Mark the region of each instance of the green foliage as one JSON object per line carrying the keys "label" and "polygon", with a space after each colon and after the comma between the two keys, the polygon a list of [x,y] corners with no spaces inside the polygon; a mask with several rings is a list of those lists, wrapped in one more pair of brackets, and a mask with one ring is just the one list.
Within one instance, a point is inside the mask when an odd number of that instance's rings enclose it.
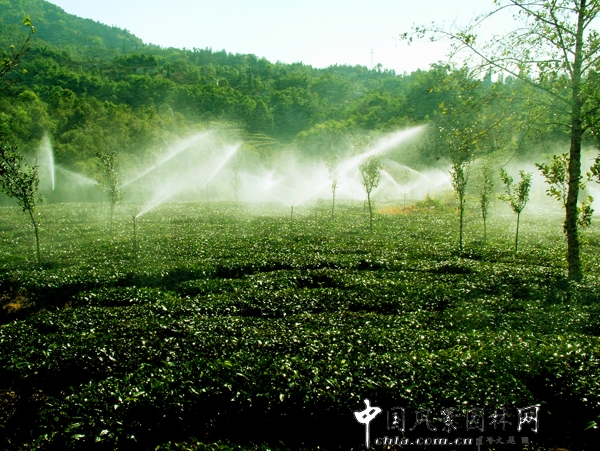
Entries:
{"label": "green foliage", "polygon": [[577,211],[578,216],[577,221],[577,225],[582,229],[588,228],[591,225],[592,217],[594,211],[591,207],[594,200],[592,196],[588,196],[588,198],[582,202],[580,206],[578,206]]}
{"label": "green foliage", "polygon": [[354,125],[351,120],[340,121],[332,120],[327,120],[319,123],[308,129],[302,131],[297,135],[296,140],[303,154],[310,158],[317,159],[321,159],[333,154],[339,154],[350,146],[348,137]]}
{"label": "green foliage", "polygon": [[[21,75],[21,88],[11,87],[8,98],[0,101],[0,129],[22,148],[31,147],[46,132],[51,135],[57,163],[92,176],[97,149],[118,146],[123,165],[128,169],[141,165],[167,144],[171,138],[205,126],[212,121],[234,122],[246,135],[263,136],[277,145],[257,150],[263,160],[293,141],[307,158],[323,160],[328,153],[341,153],[350,147],[348,136],[358,130],[388,130],[433,119],[440,125],[452,129],[445,119],[459,117],[460,127],[474,126],[477,153],[500,149],[514,129],[506,118],[512,110],[521,110],[522,103],[499,94],[529,97],[522,86],[501,82],[486,85],[464,69],[455,69],[447,65],[433,65],[430,70],[401,75],[388,71],[369,70],[363,67],[334,66],[322,70],[301,64],[272,63],[254,56],[214,52],[208,49],[178,50],[144,45],[128,32],[71,16],[50,4],[32,0],[28,5],[39,26],[28,59],[21,63],[27,73]],[[406,155],[406,163],[413,167],[436,165],[439,158],[447,156],[445,145],[427,143]],[[13,23],[18,7],[7,1],[0,7],[5,24]],[[6,28],[0,35],[0,43],[15,40]],[[18,100],[22,90],[35,94],[36,100]]]}
{"label": "green foliage", "polygon": [[[447,149],[447,157],[453,165],[457,167],[461,166],[465,167],[471,164],[477,153],[479,143],[481,136],[480,132],[477,128],[477,123],[471,123],[467,117],[458,120],[454,119],[450,119],[450,123],[444,124],[439,127],[440,136]],[[452,115],[460,115],[460,112],[453,112]],[[463,121],[470,122],[465,124]]]}
{"label": "green foliage", "polygon": [[0,145],[0,188],[2,192],[15,199],[24,212],[34,210],[37,202],[37,191],[39,182],[38,171],[38,167],[28,165],[23,156],[18,153],[16,148],[12,146],[3,138],[1,138]]}
{"label": "green foliage", "polygon": [[[14,45],[10,45],[10,49],[7,53],[3,52],[4,54],[0,60],[0,80],[4,83],[10,82],[15,80],[8,80],[5,78],[12,70],[18,66],[22,57],[29,49],[29,43],[32,36],[35,32],[35,28],[32,23],[29,15],[26,15],[21,21],[24,26],[30,28],[30,32],[21,46],[17,49]],[[6,83],[2,88],[2,89],[6,89]]]}
{"label": "green foliage", "polygon": [[0,136],[0,190],[7,195],[15,199],[24,212],[28,213],[32,222],[34,229],[36,241],[36,251],[38,264],[41,263],[38,226],[34,214],[37,201],[39,180],[38,171],[38,167],[28,165],[23,156],[18,153],[16,148],[12,146],[6,141],[4,137]]}
{"label": "green foliage", "polygon": [[531,187],[531,182],[532,174],[519,171],[521,181],[515,185],[513,184],[514,180],[506,171],[504,168],[501,168],[500,175],[501,180],[505,186],[505,193],[499,196],[500,199],[510,204],[511,208],[515,214],[520,214],[526,205],[529,199],[529,195]]}
{"label": "green foliage", "polygon": [[465,195],[471,167],[472,161],[454,161],[451,166],[450,173],[452,186],[459,200],[459,207],[463,208],[465,199]]}
{"label": "green foliage", "polygon": [[[600,281],[596,275],[577,285],[566,282],[559,232],[539,222],[526,250],[514,260],[501,244],[487,246],[479,258],[456,258],[449,232],[455,213],[429,210],[381,219],[381,233],[373,235],[356,224],[361,205],[342,203],[335,224],[322,220],[329,215],[328,207],[313,207],[296,221],[298,241],[289,240],[279,208],[257,217],[231,204],[167,204],[139,220],[142,238],[138,265],[132,265],[129,217],[116,222],[114,238],[108,243],[91,205],[66,204],[43,206],[54,229],[47,257],[57,265],[31,268],[5,252],[20,234],[20,213],[5,207],[2,212],[6,241],[0,241],[0,269],[3,287],[18,287],[34,308],[0,327],[0,389],[15,395],[4,397],[6,409],[0,409],[2,436],[21,448],[35,445],[59,449],[157,449],[179,448],[174,443],[189,443],[187,448],[214,449],[216,438],[232,440],[231,449],[282,441],[282,449],[350,448],[360,445],[360,428],[355,436],[317,433],[311,440],[297,430],[328,431],[333,421],[350,420],[366,396],[378,404],[388,399],[412,412],[418,408],[517,407],[540,403],[545,426],[536,437],[540,445],[582,440],[581,429],[593,418],[600,396],[598,374]],[[500,220],[494,226],[494,236],[501,237],[508,224]],[[35,404],[12,402],[25,397],[36,392]],[[592,269],[599,265],[592,249],[587,254]]]}
{"label": "green foliage", "polygon": [[[492,69],[511,76],[518,85],[529,87],[532,95],[521,97],[529,99],[524,103],[527,119],[520,123],[533,124],[524,126],[526,130],[536,129],[551,132],[562,126],[569,134],[570,148],[569,152],[568,193],[565,211],[565,232],[567,236],[567,262],[571,280],[580,281],[582,276],[578,230],[579,215],[577,203],[581,176],[581,157],[582,143],[588,133],[596,134],[600,116],[598,108],[598,74],[600,67],[600,36],[594,24],[600,13],[600,6],[597,1],[579,0],[561,1],[496,0],[494,10],[481,16],[475,23],[464,27],[452,28],[440,27],[434,23],[430,26],[415,26],[412,33],[404,33],[400,36],[411,43],[414,36],[421,38],[428,36],[433,41],[440,39],[451,39],[453,54],[466,49],[471,52],[472,62],[481,71]],[[503,35],[496,36],[488,42],[478,38],[477,33],[485,24],[486,19],[503,13],[507,10],[513,10],[515,22]],[[519,88],[520,95],[526,92]]]}
{"label": "green foliage", "polygon": [[361,173],[362,181],[364,187],[367,194],[371,193],[373,189],[377,187],[381,179],[381,170],[383,169],[383,165],[377,157],[369,158],[358,167]]}
{"label": "green foliage", "polygon": [[499,198],[504,201],[509,203],[514,213],[517,214],[517,221],[515,237],[515,253],[517,253],[518,249],[519,225],[521,213],[529,199],[529,194],[531,187],[531,183],[532,173],[525,173],[523,170],[519,171],[520,177],[521,180],[516,185],[513,185],[514,179],[508,174],[504,168],[501,168],[500,175],[501,180],[505,186],[505,193],[500,195]]}
{"label": "green foliage", "polygon": [[363,186],[365,187],[365,190],[369,195],[373,189],[378,187],[377,186],[381,180],[381,170],[383,169],[383,165],[378,157],[371,157],[366,160],[361,164],[359,168],[362,179]]}
{"label": "green foliage", "polygon": [[[141,39],[137,38],[127,31],[102,24],[93,20],[80,18],[66,13],[59,7],[48,2],[40,1],[28,1],[25,6],[22,2],[11,0],[0,3],[0,13],[6,25],[14,23],[23,17],[23,8],[27,8],[29,15],[35,19],[37,41],[43,41],[53,46],[59,46],[70,53],[82,55],[92,58],[99,58],[107,60],[124,52],[130,52],[136,49],[141,49],[144,45]],[[24,20],[24,26],[31,26]],[[32,43],[33,49],[36,45]]]}
{"label": "green foliage", "polygon": [[438,68],[437,76],[441,78],[437,90],[449,92],[447,100],[439,105],[440,115],[435,121],[439,132],[433,139],[443,150],[443,156],[449,160],[451,164],[450,173],[452,186],[458,200],[459,218],[459,251],[463,252],[463,240],[465,197],[472,163],[484,145],[486,135],[490,132],[483,127],[483,109],[488,100],[479,89],[479,83],[469,77],[465,70],[451,71],[447,68]]}
{"label": "green foliage", "polygon": [[[540,170],[546,182],[551,187],[545,192],[550,196],[561,202],[563,208],[566,208],[568,188],[568,171],[569,157],[567,153],[564,153],[559,155],[553,155],[552,160],[550,164],[540,164],[536,163],[536,167]],[[585,186],[580,186],[580,189],[585,189]]]}
{"label": "green foliage", "polygon": [[[540,164],[536,163],[536,167],[540,170],[546,182],[550,186],[546,193],[560,202],[565,209],[567,205],[568,185],[568,175],[569,155],[565,153],[558,155],[553,155],[552,160],[550,164]],[[594,211],[591,207],[593,200],[592,196],[588,196],[587,200],[584,200],[577,208],[577,225],[582,229],[589,227],[591,223],[592,215]],[[591,166],[587,179],[591,180],[595,170],[595,166]],[[579,188],[582,191],[586,190],[586,186],[584,182],[580,182]],[[566,222],[563,226],[563,230],[566,234]]]}
{"label": "green foliage", "polygon": [[458,200],[459,214],[459,251],[463,251],[463,222],[466,190],[469,178],[471,166],[474,158],[478,139],[478,135],[474,124],[464,125],[453,120],[448,124],[439,128],[440,135],[448,150],[448,157],[451,162],[450,177],[451,175],[451,183]]}
{"label": "green foliage", "polygon": [[463,252],[463,222],[465,203],[465,197],[467,185],[469,177],[472,160],[457,160],[452,161],[450,172],[452,186],[458,200],[459,214],[459,251]]}
{"label": "green foliage", "polygon": [[96,155],[100,161],[100,169],[103,176],[100,183],[101,188],[109,195],[110,201],[113,204],[121,199],[121,195],[118,184],[118,175],[116,165],[116,151],[106,152],[102,152],[98,151]]}
{"label": "green foliage", "polygon": [[[411,408],[472,405],[509,406],[542,403],[546,411],[587,422],[600,399],[598,375],[598,279],[589,275],[582,284],[568,285],[562,270],[563,249],[550,229],[536,229],[526,251],[513,258],[501,244],[463,250],[469,259],[455,258],[451,219],[434,199],[425,199],[411,215],[381,219],[381,237],[365,232],[357,225],[358,207],[341,202],[337,221],[323,225],[328,210],[297,218],[295,240],[281,233],[280,211],[256,218],[224,205],[212,212],[168,205],[151,219],[139,218],[140,241],[136,256],[131,252],[130,221],[115,220],[115,233],[109,242],[85,206],[55,206],[47,211],[56,227],[48,254],[54,265],[31,269],[20,255],[20,219],[4,209],[0,259],[0,300],[27,298],[18,320],[0,327],[0,389],[3,394],[0,427],[23,447],[153,449],[159,444],[230,434],[232,424],[247,424],[263,440],[286,438],[282,427],[264,428],[264,424],[294,424],[294,432],[329,424],[326,413],[347,419],[365,397],[394,400]],[[0,103],[0,128],[24,148],[35,146],[43,131],[51,132],[58,162],[90,174],[97,149],[118,148],[123,164],[142,165],[173,138],[215,120],[234,122],[258,160],[264,159],[295,139],[311,159],[348,149],[347,134],[357,129],[382,130],[432,118],[443,133],[427,144],[417,161],[427,166],[443,157],[451,160],[462,213],[470,163],[478,153],[504,148],[513,134],[495,127],[512,111],[520,109],[530,92],[515,81],[481,83],[466,71],[439,65],[410,75],[345,66],[316,69],[300,64],[289,65],[222,51],[162,49],[145,44],[125,31],[70,16],[47,2],[29,1],[40,37],[22,74],[23,89],[12,85]],[[106,184],[113,207],[118,191],[114,154],[105,154]],[[15,10],[11,2],[0,3],[3,24],[9,24]],[[585,253],[590,275],[597,273],[596,247]],[[545,70],[544,87],[564,86],[564,80]],[[365,184],[372,221],[370,194],[380,180],[375,175]],[[598,105],[590,88],[585,106],[590,114]],[[559,429],[561,434],[577,440],[581,428]],[[469,46],[478,41],[471,32],[461,36]],[[491,95],[494,90],[512,94],[506,101]],[[535,117],[568,116],[556,109]],[[190,440],[198,450],[219,447]],[[331,448],[351,449],[355,443],[333,443]],[[505,223],[493,232],[501,241]],[[12,405],[7,392],[24,401]],[[16,42],[12,35],[1,35],[2,42]],[[555,125],[543,128],[549,135],[559,130]],[[331,176],[334,201],[337,184]]]}
{"label": "green foliage", "polygon": [[359,170],[361,174],[362,182],[366,192],[369,211],[369,227],[372,231],[373,215],[371,197],[372,190],[377,187],[381,179],[381,173],[383,166],[378,157],[370,157],[359,166]]}
{"label": "green foliage", "polygon": [[110,227],[112,231],[114,211],[116,204],[122,197],[119,187],[116,157],[116,151],[104,152],[98,151],[96,154],[100,162],[100,170],[102,174],[99,185],[104,192],[108,195],[110,207]]}
{"label": "green foliage", "polygon": [[594,160],[594,164],[590,167],[590,171],[587,174],[588,180],[594,180],[594,178],[597,183],[600,183],[600,155]]}

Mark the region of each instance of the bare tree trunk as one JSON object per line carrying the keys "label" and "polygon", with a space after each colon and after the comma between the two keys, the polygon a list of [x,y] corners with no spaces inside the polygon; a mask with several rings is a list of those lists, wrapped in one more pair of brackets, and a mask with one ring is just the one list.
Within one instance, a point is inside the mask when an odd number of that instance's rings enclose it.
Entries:
{"label": "bare tree trunk", "polygon": [[334,216],[335,202],[335,189],[332,193],[332,204],[331,219],[334,220]]}
{"label": "bare tree trunk", "polygon": [[567,237],[567,249],[568,279],[578,281],[583,277],[581,265],[577,221],[578,212],[577,207],[581,175],[581,139],[583,132],[581,115],[582,109],[580,94],[580,87],[582,60],[583,30],[587,0],[580,0],[579,14],[576,38],[575,59],[573,65],[571,101],[572,101],[570,138],[570,153],[568,171],[569,175],[566,208],[565,229]]}
{"label": "bare tree trunk", "polygon": [[459,197],[459,251],[462,252],[463,250],[463,228],[464,206],[464,195],[461,194]]}
{"label": "bare tree trunk", "polygon": [[113,223],[114,207],[114,203],[111,198],[110,209],[110,224],[109,229],[110,227],[110,232],[112,235],[113,229]]}
{"label": "bare tree trunk", "polygon": [[518,251],[518,241],[519,229],[520,217],[520,213],[521,212],[517,213],[517,222],[516,226],[515,243],[515,255]]}
{"label": "bare tree trunk", "polygon": [[483,243],[485,244],[487,240],[487,232],[486,223],[486,219],[487,218],[483,217],[483,226],[484,232]]}
{"label": "bare tree trunk", "polygon": [[567,237],[567,247],[568,279],[578,281],[582,279],[582,271],[580,258],[579,241],[577,226],[577,207],[579,188],[579,182],[581,174],[580,157],[581,159],[581,136],[576,136],[572,131],[569,167],[569,178],[566,208],[565,230]]}
{"label": "bare tree trunk", "polygon": [[369,211],[370,219],[370,231],[372,231],[373,215],[372,211],[372,207],[370,197],[370,193],[367,193],[367,198]]}
{"label": "bare tree trunk", "polygon": [[38,226],[34,218],[34,217],[33,213],[31,209],[28,209],[32,223],[34,227],[34,231],[35,235],[36,243],[37,258],[38,264],[41,264],[40,248],[39,241],[39,233]]}

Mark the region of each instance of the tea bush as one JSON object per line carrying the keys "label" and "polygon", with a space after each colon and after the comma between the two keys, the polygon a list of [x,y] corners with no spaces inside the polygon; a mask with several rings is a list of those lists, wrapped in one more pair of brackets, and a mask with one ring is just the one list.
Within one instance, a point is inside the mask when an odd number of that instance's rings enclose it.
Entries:
{"label": "tea bush", "polygon": [[[564,247],[549,228],[542,247],[538,222],[524,223],[519,256],[503,250],[502,243],[510,248],[512,236],[503,232],[503,219],[489,222],[489,247],[467,247],[459,256],[448,242],[454,213],[416,209],[410,214],[376,218],[373,235],[356,223],[361,207],[340,209],[334,223],[322,220],[329,211],[316,209],[298,213],[292,232],[275,209],[260,217],[222,205],[166,205],[138,220],[139,254],[134,258],[126,221],[115,218],[113,237],[90,224],[88,233],[74,237],[73,229],[84,226],[69,210],[87,206],[51,205],[44,207],[55,228],[52,245],[43,252],[57,263],[40,267],[29,263],[22,252],[12,255],[2,243],[0,289],[7,299],[18,291],[28,302],[20,315],[6,316],[0,330],[0,434],[3,448],[76,449],[324,449],[359,447],[364,438],[364,428],[355,422],[352,412],[361,410],[366,397],[376,405],[434,409],[513,408],[539,403],[543,418],[538,441],[545,444],[587,447],[598,437],[583,428],[598,416],[600,404],[600,282],[593,273],[580,284],[566,282],[561,253]],[[596,266],[596,255],[585,254],[591,268]],[[598,232],[592,227],[587,240],[597,240]],[[19,233],[17,220],[5,233]],[[537,231],[528,242],[527,226]],[[352,433],[334,435],[331,430],[348,430]]]}

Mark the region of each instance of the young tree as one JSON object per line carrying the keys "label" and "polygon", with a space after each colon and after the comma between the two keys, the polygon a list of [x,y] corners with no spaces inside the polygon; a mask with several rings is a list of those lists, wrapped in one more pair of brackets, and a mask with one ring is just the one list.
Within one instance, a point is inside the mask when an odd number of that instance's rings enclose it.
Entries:
{"label": "young tree", "polygon": [[35,219],[35,211],[39,181],[37,165],[33,166],[28,165],[23,156],[17,153],[16,148],[7,143],[1,136],[0,139],[0,190],[7,195],[16,199],[23,212],[28,212],[34,229],[38,264],[41,264],[38,224]]}
{"label": "young tree", "polygon": [[[39,240],[39,232],[34,213],[36,204],[39,181],[38,172],[38,166],[29,166],[22,156],[16,152],[16,148],[11,145],[0,135],[0,190],[9,196],[15,198],[24,211],[29,213],[34,229],[38,264],[41,263]],[[35,30],[28,14],[22,20],[23,25],[30,28],[29,36],[18,49],[11,45],[9,53],[2,55],[0,62],[0,79],[4,83],[0,88],[0,92],[14,80],[6,79],[7,75],[18,66],[21,58],[29,49],[29,42]]]}
{"label": "young tree", "polygon": [[478,188],[478,192],[483,223],[484,235],[483,240],[484,244],[487,240],[487,219],[489,211],[489,205],[491,201],[494,187],[494,183],[491,170],[488,166],[484,164],[481,169],[481,179]]}
{"label": "young tree", "polygon": [[99,184],[102,190],[108,194],[110,207],[110,230],[112,234],[113,224],[114,209],[116,204],[122,197],[118,184],[118,176],[116,166],[116,151],[106,152],[97,151],[96,155],[100,161],[100,168],[103,176],[101,181]]}
{"label": "young tree", "polygon": [[501,120],[490,107],[491,97],[482,87],[481,82],[471,77],[465,69],[455,70],[447,66],[443,71],[438,70],[436,91],[445,93],[444,99],[439,106],[441,112],[434,120],[437,126],[432,138],[433,147],[442,150],[442,154],[450,163],[450,169],[451,183],[458,201],[459,219],[459,251],[463,252],[464,242],[464,219],[465,197],[472,163],[479,152],[485,148],[493,148],[489,141],[489,136],[495,136],[500,140]]}
{"label": "young tree", "polygon": [[451,184],[457,197],[459,212],[459,251],[463,252],[463,240],[465,195],[471,168],[480,135],[476,129],[477,122],[471,122],[467,125],[460,122],[458,115],[452,114],[450,122],[445,125],[439,127],[440,135],[447,148],[447,154],[451,164],[450,174],[451,178]]}
{"label": "young tree", "polygon": [[235,197],[235,201],[237,204],[238,200],[238,194],[242,184],[240,174],[239,176],[239,171],[237,166],[233,166],[233,176],[231,182],[232,187],[234,191]]}
{"label": "young tree", "polygon": [[332,198],[332,202],[331,219],[334,220],[335,202],[335,195],[337,188],[339,184],[339,175],[338,168],[340,157],[336,154],[331,154],[327,162],[327,167],[331,184]]}
{"label": "young tree", "polygon": [[[553,155],[552,160],[550,164],[536,164],[536,166],[541,172],[550,188],[546,191],[549,196],[554,198],[561,202],[563,208],[566,208],[568,197],[568,188],[569,190],[568,179],[569,156],[566,152],[560,155]],[[588,196],[587,200],[582,202],[577,208],[577,225],[582,229],[590,225],[593,212],[591,205],[593,201],[592,196]],[[584,183],[580,181],[580,190],[584,191],[586,187]],[[591,171],[588,175],[588,180],[595,169],[592,165]],[[563,230],[566,234],[566,222],[563,226]]]}
{"label": "young tree", "polygon": [[371,195],[372,190],[378,186],[381,178],[381,171],[384,167],[377,157],[371,157],[359,166],[362,178],[362,182],[366,192],[370,218],[370,231],[372,231],[373,214],[372,210]]}
{"label": "young tree", "polygon": [[[599,125],[600,111],[597,107],[600,97],[595,75],[600,71],[600,36],[595,22],[600,12],[600,0],[494,0],[495,10],[482,16],[466,28],[416,27],[413,34],[405,33],[401,37],[410,41],[414,35],[421,37],[429,34],[432,40],[448,38],[453,42],[453,54],[465,48],[470,51],[476,65],[483,70],[492,69],[511,76],[532,87],[540,95],[537,107],[552,110],[553,123],[559,123],[569,131],[570,143],[565,211],[565,227],[568,248],[567,257],[569,280],[580,280],[582,276],[578,230],[578,200],[581,177],[581,147],[583,134]],[[492,15],[511,9],[516,11],[515,19],[522,23],[504,36],[495,36],[492,42],[481,42],[477,37],[478,28]]]}
{"label": "young tree", "polygon": [[464,216],[465,196],[472,160],[453,160],[450,172],[452,186],[458,199],[459,211],[459,249],[461,253],[463,250],[463,232]]}
{"label": "young tree", "polygon": [[518,251],[518,240],[520,217],[521,213],[528,201],[531,184],[532,173],[526,173],[523,171],[519,171],[521,181],[514,186],[513,183],[514,181],[512,177],[502,168],[500,172],[500,177],[505,186],[505,194],[499,196],[501,200],[509,202],[512,209],[517,215],[517,219],[515,239],[515,255]]}
{"label": "young tree", "polygon": [[[361,134],[357,134],[351,137],[351,150],[353,156],[357,156],[365,153],[371,145],[371,141],[368,135]],[[366,213],[367,209],[367,199],[365,199],[363,203],[363,213]]]}

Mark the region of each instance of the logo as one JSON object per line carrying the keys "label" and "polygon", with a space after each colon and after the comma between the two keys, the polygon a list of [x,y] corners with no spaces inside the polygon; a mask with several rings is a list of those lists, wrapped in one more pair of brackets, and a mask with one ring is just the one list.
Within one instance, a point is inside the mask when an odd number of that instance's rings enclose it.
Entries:
{"label": "logo", "polygon": [[358,412],[354,412],[355,417],[358,422],[365,425],[365,444],[368,450],[370,446],[370,423],[375,417],[381,413],[382,409],[378,407],[371,407],[369,399],[365,399],[364,402],[366,407],[365,410]]}
{"label": "logo", "polygon": [[[407,428],[407,415],[405,407],[394,407],[388,410],[381,418],[385,418],[387,430],[403,435],[378,437],[371,439],[371,423],[384,411],[380,407],[372,406],[369,399],[364,399],[365,409],[353,413],[358,423],[364,425],[365,431],[365,446],[369,450],[372,440],[375,446],[382,445],[481,445],[485,442],[492,444],[516,444],[515,436],[502,437],[496,434],[504,432],[512,426],[513,422],[508,420],[508,415],[505,408],[496,409],[486,417],[485,408],[472,408],[462,413],[455,408],[444,408],[436,417],[430,409],[419,409],[415,411],[414,422],[410,421],[411,427]],[[517,409],[516,433],[521,433],[525,425],[529,426],[531,431],[537,434],[539,430],[539,405],[533,405]],[[411,432],[419,433],[421,432],[453,434],[453,437],[435,437],[410,439],[404,435]],[[477,431],[481,433],[487,432],[487,436],[455,438],[456,434],[463,425],[465,431]],[[521,443],[529,443],[529,437],[521,437]]]}

